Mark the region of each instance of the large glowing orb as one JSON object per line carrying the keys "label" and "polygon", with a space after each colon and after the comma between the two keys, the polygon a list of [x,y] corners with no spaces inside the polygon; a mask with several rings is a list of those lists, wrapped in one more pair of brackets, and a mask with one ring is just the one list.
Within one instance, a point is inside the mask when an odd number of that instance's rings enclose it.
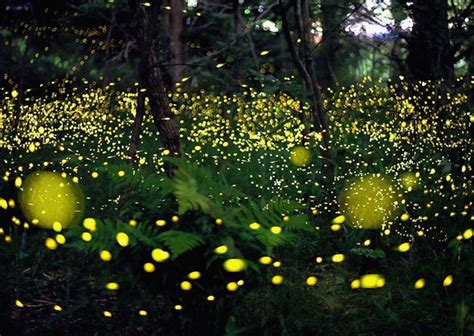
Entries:
{"label": "large glowing orb", "polygon": [[68,179],[56,173],[43,171],[39,171],[31,174],[26,178],[19,193],[19,201],[21,209],[27,220],[33,224],[43,228],[49,229],[53,228],[54,223],[60,223],[62,228],[67,228],[79,222],[83,214],[85,199],[82,191],[79,186]]}
{"label": "large glowing orb", "polygon": [[395,188],[392,184],[389,179],[378,174],[373,174],[360,177],[353,180],[347,185],[340,198],[340,202],[342,211],[348,219],[348,224],[356,228],[369,229],[380,229],[384,224],[388,224],[395,216],[399,205],[398,198]]}

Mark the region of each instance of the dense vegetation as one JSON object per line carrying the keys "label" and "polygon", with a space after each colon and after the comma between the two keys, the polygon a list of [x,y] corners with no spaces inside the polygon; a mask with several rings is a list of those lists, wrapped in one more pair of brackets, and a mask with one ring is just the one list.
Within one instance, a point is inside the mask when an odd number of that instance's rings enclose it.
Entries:
{"label": "dense vegetation", "polygon": [[[218,2],[59,1],[50,4],[12,0],[1,6],[0,173],[0,335],[471,335],[474,331],[473,176],[473,83],[472,2],[429,0],[403,1],[281,1],[274,3],[247,1]],[[388,10],[392,27],[380,35],[356,34],[354,26],[381,21]]]}

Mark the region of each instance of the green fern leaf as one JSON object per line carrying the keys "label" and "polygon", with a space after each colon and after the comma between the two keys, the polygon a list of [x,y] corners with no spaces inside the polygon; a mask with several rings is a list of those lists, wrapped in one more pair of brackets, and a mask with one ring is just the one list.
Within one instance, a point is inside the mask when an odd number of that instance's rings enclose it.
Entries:
{"label": "green fern leaf", "polygon": [[173,259],[176,258],[182,254],[191,250],[205,243],[202,236],[196,233],[192,233],[188,232],[173,230],[169,230],[160,234],[157,238],[157,240],[165,245],[170,251]]}

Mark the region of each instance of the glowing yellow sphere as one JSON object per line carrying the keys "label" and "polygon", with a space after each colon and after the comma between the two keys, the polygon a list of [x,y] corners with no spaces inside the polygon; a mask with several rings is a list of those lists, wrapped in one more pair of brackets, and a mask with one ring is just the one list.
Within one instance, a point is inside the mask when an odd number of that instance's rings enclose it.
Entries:
{"label": "glowing yellow sphere", "polygon": [[341,207],[347,218],[349,224],[356,228],[367,229],[379,229],[385,224],[393,219],[396,214],[399,202],[397,192],[388,179],[377,174],[372,175],[367,175],[356,179],[350,182],[346,189],[341,193],[340,200]]}
{"label": "glowing yellow sphere", "polygon": [[278,285],[282,284],[284,279],[283,276],[279,275],[274,275],[276,276],[273,276],[271,280],[272,284],[277,285]]}
{"label": "glowing yellow sphere", "polygon": [[421,278],[422,279],[419,279],[415,282],[414,287],[416,289],[421,289],[425,287],[425,280]]}
{"label": "glowing yellow sphere", "polygon": [[311,161],[311,154],[309,150],[305,148],[300,146],[295,146],[297,147],[292,148],[290,156],[290,161],[295,165],[300,167],[308,165]]}
{"label": "glowing yellow sphere", "polygon": [[19,200],[20,206],[27,220],[40,227],[48,229],[52,229],[55,222],[60,222],[63,228],[67,228],[79,222],[83,214],[85,200],[83,192],[78,185],[56,173],[43,171],[39,171],[29,175],[24,181],[19,193]]}
{"label": "glowing yellow sphere", "polygon": [[318,280],[317,279],[315,276],[311,276],[307,278],[306,283],[308,286],[312,286],[316,285]]}
{"label": "glowing yellow sphere", "polygon": [[443,281],[443,286],[446,287],[450,286],[453,282],[453,277],[452,275],[448,275]]}
{"label": "glowing yellow sphere", "polygon": [[364,274],[360,279],[360,286],[363,288],[380,288],[384,286],[385,284],[385,280],[383,276],[379,274]]}
{"label": "glowing yellow sphere", "polygon": [[228,272],[239,272],[245,270],[247,266],[245,260],[241,259],[233,258],[235,259],[230,259],[226,260],[223,264],[224,269]]}

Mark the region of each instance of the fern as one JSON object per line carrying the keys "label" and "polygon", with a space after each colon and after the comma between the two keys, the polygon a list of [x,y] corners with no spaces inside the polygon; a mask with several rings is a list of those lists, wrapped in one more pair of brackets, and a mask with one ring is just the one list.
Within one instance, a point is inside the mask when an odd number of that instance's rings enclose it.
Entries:
{"label": "fern", "polygon": [[160,234],[157,238],[157,240],[165,245],[170,251],[173,259],[177,258],[184,253],[194,249],[199,246],[204,244],[204,239],[200,234],[181,231],[174,230],[170,230]]}
{"label": "fern", "polygon": [[211,208],[212,202],[209,198],[199,193],[197,180],[184,170],[180,169],[176,173],[174,180],[174,187],[175,189],[174,194],[178,202],[178,213],[182,215],[183,214],[190,210],[200,210],[205,213],[209,213]]}
{"label": "fern", "polygon": [[296,242],[297,235],[289,233],[274,234],[268,230],[258,230],[256,233],[256,238],[267,248],[267,253],[271,254],[273,248],[285,245],[290,245]]}

